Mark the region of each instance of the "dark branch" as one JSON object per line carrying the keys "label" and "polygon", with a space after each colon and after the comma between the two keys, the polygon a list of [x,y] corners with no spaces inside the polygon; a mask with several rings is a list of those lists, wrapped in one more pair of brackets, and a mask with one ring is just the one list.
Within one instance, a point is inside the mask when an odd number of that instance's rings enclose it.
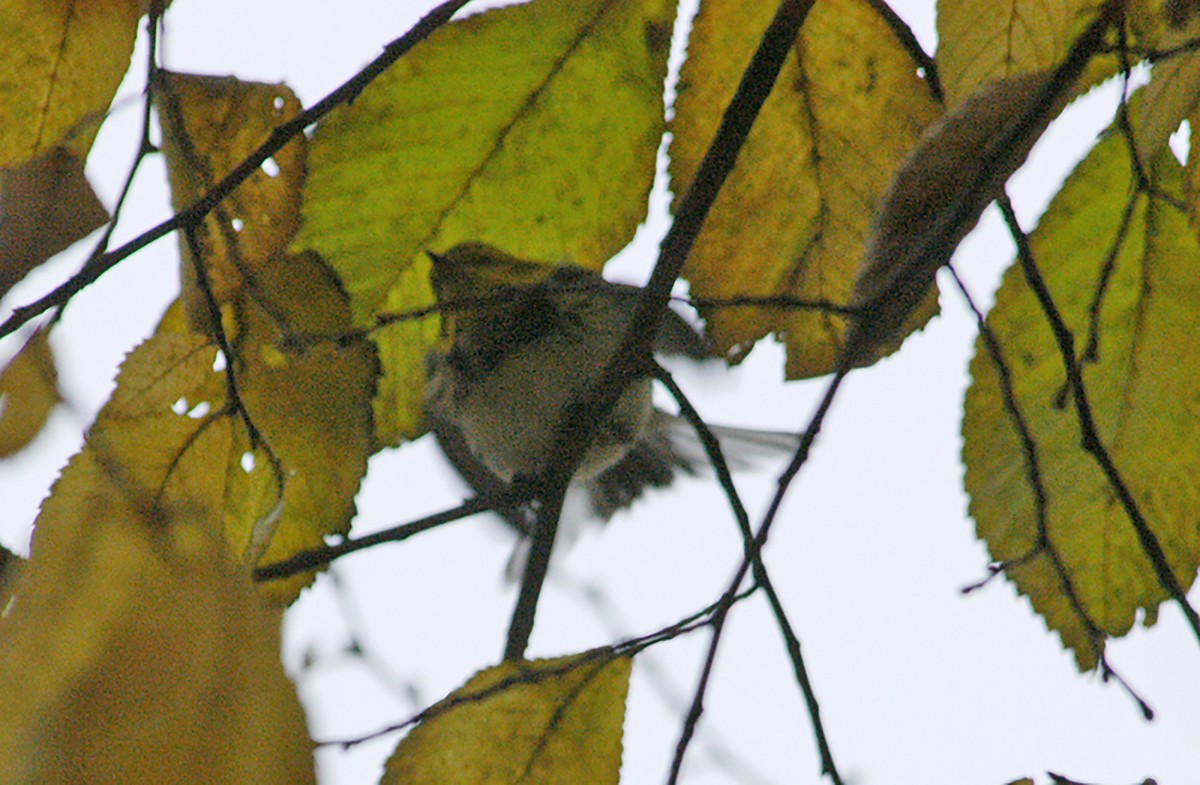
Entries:
{"label": "dark branch", "polygon": [[[621,347],[590,394],[560,425],[554,454],[562,456],[545,479],[547,488],[561,497],[598,423],[608,413],[629,382],[643,371],[674,283],[720,189],[731,170],[757,116],[771,90],[813,0],[783,0],[746,71],[699,168],[662,243],[658,260]],[[506,657],[521,657],[526,648],[546,566],[557,529],[557,514],[544,519],[535,534],[506,647]]]}
{"label": "dark branch", "polygon": [[356,539],[348,540],[337,545],[321,547],[299,553],[283,561],[255,568],[253,572],[253,579],[257,582],[283,579],[310,570],[322,567],[342,556],[387,542],[399,542],[420,533],[491,509],[495,501],[484,497],[476,497],[455,508],[428,516],[424,518]]}
{"label": "dark branch", "polygon": [[784,641],[797,683],[804,697],[822,762],[822,770],[829,773],[834,784],[843,782],[834,761],[820,714],[819,704],[802,655],[801,644],[770,578],[760,550],[754,548],[754,537],[747,513],[734,484],[732,476],[717,439],[697,411],[666,369],[657,365],[655,378],[666,387],[678,404],[684,417],[695,428],[729,502],[743,539],[744,555],[751,563],[755,582],[763,591]]}

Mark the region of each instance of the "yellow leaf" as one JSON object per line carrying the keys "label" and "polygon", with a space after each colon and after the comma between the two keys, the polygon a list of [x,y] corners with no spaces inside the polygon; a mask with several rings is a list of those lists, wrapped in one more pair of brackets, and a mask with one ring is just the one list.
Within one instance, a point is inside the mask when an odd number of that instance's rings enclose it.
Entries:
{"label": "yellow leaf", "polygon": [[[785,296],[843,304],[849,296],[875,205],[900,161],[938,111],[927,85],[918,77],[916,64],[875,9],[865,0],[824,0],[814,5],[790,56],[705,224],[685,269],[693,298],[717,300],[739,296]],[[772,4],[705,0],[696,19],[681,77],[672,134],[670,171],[677,200],[687,190],[774,8]],[[703,310],[715,347],[722,352],[745,348],[774,330],[787,343],[787,378],[815,376],[832,370],[844,336],[844,319],[828,312],[737,307],[710,307]]]}
{"label": "yellow leaf", "polygon": [[0,166],[10,167],[44,154],[76,133],[89,136],[99,124],[130,62],[140,10],[138,0],[0,0],[0,30],[4,31],[5,46],[0,47],[0,116],[6,119],[0,126]]}
{"label": "yellow leaf", "polygon": [[[278,614],[267,612],[243,571],[231,564],[217,534],[201,519],[204,506],[176,498],[170,507],[156,505],[134,494],[121,467],[94,465],[93,485],[81,494],[49,500],[57,511],[40,519],[34,535],[33,553],[9,615],[0,622],[0,691],[5,697],[0,719],[0,784],[47,785],[75,783],[136,785],[166,782],[201,785],[315,782],[309,739],[300,703],[279,662]],[[77,455],[72,466],[88,460]]]}
{"label": "yellow leaf", "polygon": [[[903,338],[926,321],[935,306],[935,273],[949,261],[962,238],[975,226],[984,208],[999,194],[1008,178],[1023,162],[1036,141],[1073,92],[1067,83],[1052,96],[1043,94],[1049,78],[1039,74],[1025,74],[990,84],[927,130],[917,148],[900,169],[878,208],[850,305],[858,309],[845,349],[856,365],[866,364],[898,346]],[[1037,123],[1025,122],[1033,111],[1039,111]]]}
{"label": "yellow leaf", "polygon": [[[265,140],[273,129],[299,112],[301,107],[293,92],[285,86],[241,81],[231,77],[210,77],[164,72],[161,77],[156,106],[163,125],[163,141],[175,210],[182,210],[201,198]],[[253,289],[256,274],[282,257],[299,225],[307,148],[306,137],[299,135],[245,181],[207,217],[197,235],[213,294],[219,304],[233,299],[246,287]],[[210,314],[197,282],[191,246],[181,232],[184,301],[193,327],[206,332]]]}
{"label": "yellow leaf", "polygon": [[604,649],[548,661],[506,662],[476,674],[464,686],[430,709],[430,716],[402,740],[387,763],[381,785],[441,785],[445,783],[555,785],[563,783],[616,784],[619,778],[623,716],[632,660]]}
{"label": "yellow leaf", "polygon": [[4,216],[0,223],[0,297],[30,271],[52,256],[107,222],[109,217],[85,177],[82,160],[64,148],[56,148],[37,158],[10,169],[0,171],[0,202]]}
{"label": "yellow leaf", "polygon": [[[1194,447],[1200,440],[1200,345],[1193,339],[1200,284],[1194,270],[1200,247],[1179,205],[1180,165],[1164,147],[1151,165],[1152,191],[1137,190],[1127,140],[1115,132],[1099,144],[1069,178],[1031,237],[1032,251],[1065,322],[1075,334],[1098,432],[1160,543],[1177,581],[1187,591],[1200,564],[1200,529],[1196,525],[1200,457]],[[1082,451],[1076,410],[1063,394],[1065,377],[1057,345],[1034,297],[1015,265],[1006,275],[987,323],[1007,357],[1016,398],[1035,440],[1048,508],[1042,545],[1024,453],[1003,405],[999,376],[981,341],[971,367],[973,381],[965,401],[963,460],[972,516],[994,559],[1008,564],[1005,572],[1072,652],[1081,669],[1095,668],[1106,638],[1126,634],[1143,608],[1149,625],[1166,594],[1112,490],[1091,457]],[[1092,641],[1084,616],[1103,637]]]}
{"label": "yellow leaf", "polygon": [[[596,270],[629,241],[644,216],[664,124],[662,94],[675,4],[664,0],[590,0],[569,3],[535,2],[490,10],[447,25],[390,69],[351,104],[331,114],[315,134],[300,246],[317,249],[340,275],[350,293],[355,325],[371,325],[380,313],[398,313],[432,304],[424,249],[443,250],[465,239],[487,241],[524,258],[564,259]],[[392,325],[377,336],[386,374],[381,386],[378,413],[380,442],[389,443],[419,435],[423,360],[438,335],[435,319]]]}
{"label": "yellow leaf", "polygon": [[[378,369],[375,353],[367,340],[320,341],[301,350],[282,352],[277,348],[280,335],[273,320],[280,317],[295,333],[313,335],[341,335],[349,331],[349,307],[335,277],[314,253],[306,253],[263,269],[258,277],[259,291],[274,298],[268,307],[244,307],[239,316],[239,340],[235,349],[241,363],[240,393],[247,412],[286,471],[282,515],[272,532],[258,530],[261,520],[250,511],[241,515],[226,514],[226,526],[232,545],[253,564],[274,563],[323,544],[326,535],[347,533],[355,511],[354,499],[375,445],[371,405]],[[231,456],[230,472],[242,482],[227,500],[236,506],[242,496],[277,499],[263,450],[258,450],[254,472],[243,471],[240,456]],[[313,577],[310,573],[264,586],[278,599],[289,602]],[[265,534],[270,539],[264,551],[258,546]]]}
{"label": "yellow leaf", "polygon": [[[102,480],[110,474],[121,478],[121,494],[140,504],[170,504],[181,499],[192,500],[192,516],[224,533],[234,557],[248,565],[276,561],[323,544],[325,535],[346,533],[354,510],[353,500],[370,451],[372,427],[369,408],[375,359],[361,340],[346,346],[319,344],[304,352],[285,355],[285,367],[274,367],[263,361],[261,351],[274,345],[277,335],[260,310],[247,307],[238,363],[240,400],[267,447],[252,445],[242,417],[229,407],[225,375],[213,369],[217,353],[210,339],[186,330],[177,306],[168,313],[153,337],[131,353],[122,367],[114,393],[91,428],[83,450],[69,464],[44,505],[37,524],[71,514],[71,506],[113,485]],[[311,307],[311,324],[337,322],[337,312],[321,310],[340,296],[327,272],[301,256],[288,270],[296,283],[292,293]],[[289,603],[312,578],[311,572],[262,586],[274,601]],[[280,462],[278,474],[271,462],[272,454]],[[345,300],[340,301],[341,317],[346,318]]]}
{"label": "yellow leaf", "polygon": [[[211,213],[198,232],[200,260],[192,258],[190,243],[184,241],[184,298],[192,328],[212,333],[211,306],[194,272],[197,261],[205,268],[232,352],[241,406],[264,441],[252,452],[241,417],[235,417],[237,436],[212,466],[188,464],[197,482],[223,487],[224,527],[233,551],[250,564],[273,563],[322,544],[326,535],[347,533],[354,510],[353,500],[374,444],[371,404],[379,367],[369,343],[351,333],[349,303],[334,275],[315,253],[288,255],[286,249],[298,227],[307,151],[302,136],[273,156],[269,170],[258,170]],[[299,111],[299,103],[287,87],[169,73],[163,77],[160,104],[174,203],[181,208],[203,195],[282,123]],[[277,600],[290,601],[311,579],[311,574],[271,583],[266,588]],[[286,478],[280,499],[279,472]]]}
{"label": "yellow leaf", "polygon": [[57,385],[57,373],[46,332],[40,331],[33,334],[17,355],[0,374],[0,457],[7,457],[27,446],[41,431],[55,405],[61,401]]}
{"label": "yellow leaf", "polygon": [[1102,2],[1098,0],[939,0],[937,18],[939,44],[936,54],[938,71],[948,107],[953,107],[970,97],[986,83],[1018,75],[1052,70],[1066,54]]}

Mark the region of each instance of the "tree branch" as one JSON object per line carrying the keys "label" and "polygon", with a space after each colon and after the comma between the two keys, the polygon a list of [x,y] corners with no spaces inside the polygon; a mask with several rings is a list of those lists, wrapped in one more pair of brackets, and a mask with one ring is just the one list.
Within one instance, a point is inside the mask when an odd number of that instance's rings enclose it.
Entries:
{"label": "tree branch", "polygon": [[834,761],[820,714],[819,704],[802,655],[801,644],[770,578],[760,550],[755,548],[754,537],[746,510],[734,485],[732,476],[717,439],[665,367],[657,366],[655,378],[665,386],[680,406],[682,414],[696,430],[729,502],[743,539],[744,557],[750,560],[755,582],[764,592],[789,656],[796,681],[804,697],[822,763],[822,770],[829,773],[834,784],[843,782]]}
{"label": "tree branch", "polygon": [[[674,220],[661,245],[659,258],[620,348],[587,398],[569,411],[559,428],[553,454],[561,456],[544,481],[551,496],[562,495],[599,422],[603,420],[632,379],[643,373],[651,356],[651,345],[674,284],[719,191],[730,172],[760,110],[772,88],[813,0],[783,0],[744,75]],[[536,531],[506,647],[506,657],[521,657],[526,649],[542,582],[557,529],[557,515],[547,517]]]}
{"label": "tree branch", "polygon": [[283,561],[254,568],[252,573],[254,581],[259,582],[281,579],[324,566],[344,555],[387,542],[399,542],[427,530],[472,516],[481,512],[490,511],[495,503],[494,499],[480,496],[468,500],[460,506],[373,534],[345,541],[337,545],[321,547],[301,552]]}

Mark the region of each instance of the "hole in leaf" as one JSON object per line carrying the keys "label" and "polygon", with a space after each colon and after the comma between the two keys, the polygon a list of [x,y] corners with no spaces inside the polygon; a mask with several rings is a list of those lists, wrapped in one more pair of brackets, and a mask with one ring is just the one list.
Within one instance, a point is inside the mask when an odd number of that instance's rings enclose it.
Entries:
{"label": "hole in leaf", "polygon": [[176,414],[181,416],[187,414],[190,405],[186,397],[182,396],[172,404],[170,408]]}
{"label": "hole in leaf", "polygon": [[272,105],[276,112],[282,111],[285,106],[285,102],[284,98],[280,96],[276,96],[273,100]]}
{"label": "hole in leaf", "polygon": [[1181,165],[1187,166],[1189,153],[1192,129],[1189,120],[1184,120],[1179,127],[1170,137],[1168,141],[1168,145]]}
{"label": "hole in leaf", "polygon": [[214,372],[221,373],[226,369],[226,359],[222,351],[218,351],[214,360],[212,368]]}
{"label": "hole in leaf", "polygon": [[269,176],[273,178],[279,176],[280,172],[280,167],[273,157],[266,159],[259,167]]}
{"label": "hole in leaf", "polygon": [[231,225],[235,232],[240,232],[244,229],[245,224],[243,220],[239,218],[233,218],[231,221]]}
{"label": "hole in leaf", "polygon": [[187,412],[187,416],[192,419],[199,419],[205,417],[211,410],[211,405],[206,401],[202,401],[198,403]]}
{"label": "hole in leaf", "polygon": [[245,451],[240,458],[240,464],[244,472],[248,474],[252,473],[254,471],[256,464],[256,459],[252,451]]}

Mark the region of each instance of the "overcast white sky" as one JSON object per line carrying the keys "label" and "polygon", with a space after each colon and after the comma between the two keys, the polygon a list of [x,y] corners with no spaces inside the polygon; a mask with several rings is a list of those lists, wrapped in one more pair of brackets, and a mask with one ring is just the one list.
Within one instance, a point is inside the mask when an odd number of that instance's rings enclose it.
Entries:
{"label": "overcast white sky", "polygon": [[[1161,785],[1195,782],[1200,773],[1200,655],[1175,606],[1164,606],[1157,626],[1111,645],[1110,661],[1158,711],[1159,720],[1147,724],[1121,689],[1077,673],[1069,656],[1007,584],[999,581],[965,599],[958,589],[983,577],[987,557],[964,513],[957,431],[975,327],[953,292],[943,296],[944,314],[895,358],[850,378],[774,532],[766,559],[802,640],[838,765],[849,780],[861,784],[1000,783],[1053,770],[1077,780],[1114,785],[1155,777]],[[287,624],[287,662],[302,688],[316,739],[348,739],[413,713],[406,689],[431,702],[498,658],[515,594],[501,577],[512,543],[497,525],[476,519],[341,561],[341,595],[324,578],[298,603]],[[562,562],[540,609],[531,653],[553,656],[655,629],[713,600],[730,577],[741,547],[721,496],[710,481],[690,480],[584,539]],[[359,0],[174,0],[165,45],[168,68],[289,83],[309,105],[352,74],[432,3]],[[177,244],[171,237],[134,256],[73,302],[56,336],[67,402],[36,446],[0,467],[0,539],[23,551],[36,506],[106,395],[121,355],[149,333],[176,286]],[[773,624],[760,601],[736,609],[684,780],[693,785],[741,782],[817,782],[819,766],[808,720]],[[705,633],[653,649],[635,668],[626,732],[625,783],[662,782],[679,730],[679,710],[663,701],[664,688],[689,697]],[[711,421],[783,429],[802,428],[824,383],[781,384],[781,355],[768,345],[732,374],[680,372],[680,380]],[[427,444],[419,443],[376,457],[360,499],[355,535],[377,530],[456,503],[462,495]],[[1056,183],[1084,151],[1073,140],[1090,138],[1106,123],[1116,92],[1109,91],[1072,110],[1010,186],[1022,218],[1029,228]],[[127,101],[104,128],[88,169],[110,207],[136,147],[139,81],[121,88]],[[995,215],[989,214],[955,260],[985,303],[1012,251]],[[320,754],[322,783],[371,783],[395,736],[345,752],[330,747]],[[115,240],[128,239],[169,215],[162,163],[149,161]],[[644,275],[665,225],[661,191],[655,220],[611,273],[629,281]],[[349,627],[400,682],[400,690],[342,655]],[[27,300],[79,264],[78,250],[32,277],[4,306]],[[928,47],[934,41],[931,2],[907,0],[898,8]],[[738,480],[751,511],[762,508],[774,487],[770,471]],[[580,598],[578,585],[600,587],[609,606],[608,617]],[[144,48],[138,47],[134,70],[143,69]],[[306,652],[318,663],[302,673]]]}

